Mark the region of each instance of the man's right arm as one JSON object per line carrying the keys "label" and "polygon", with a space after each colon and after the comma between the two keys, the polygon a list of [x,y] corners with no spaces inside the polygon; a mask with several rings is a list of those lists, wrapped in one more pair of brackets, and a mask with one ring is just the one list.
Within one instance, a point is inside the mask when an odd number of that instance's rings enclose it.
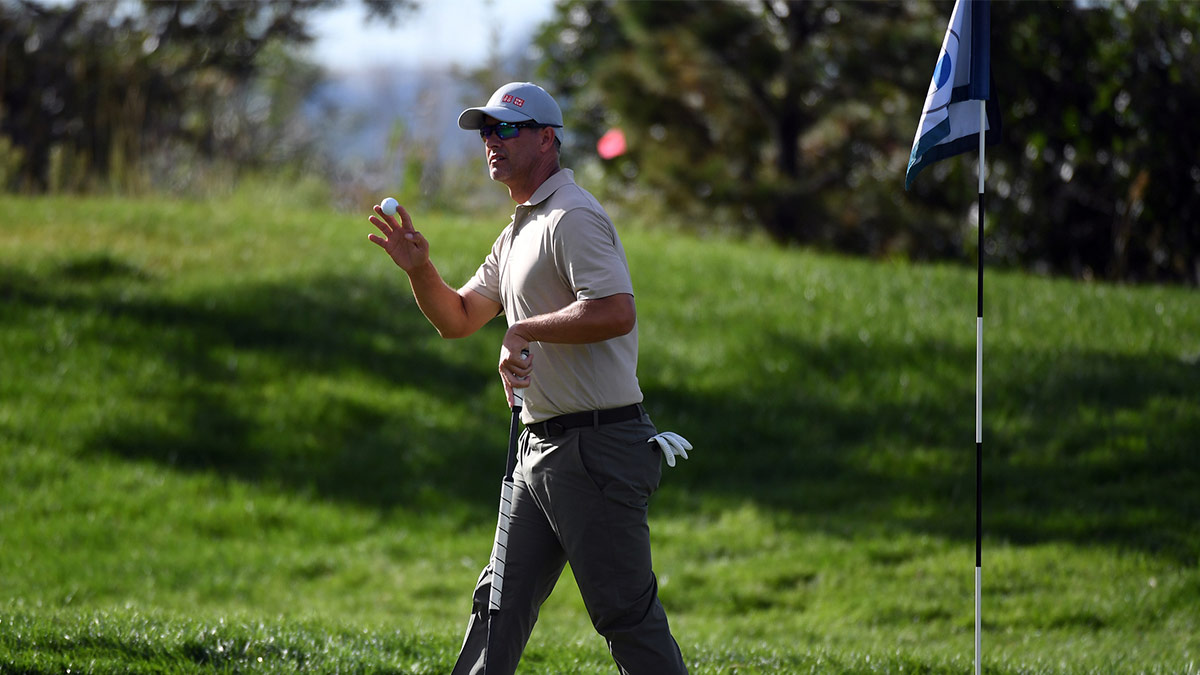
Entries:
{"label": "man's right arm", "polygon": [[456,291],[447,285],[430,260],[428,242],[414,227],[411,217],[403,207],[398,207],[396,217],[384,213],[380,206],[375,206],[375,215],[369,219],[380,231],[380,235],[372,234],[368,238],[385,250],[397,265],[407,273],[419,308],[444,338],[456,338],[471,335],[500,312],[500,304],[466,288]]}
{"label": "man's right arm", "polygon": [[501,305],[472,290],[465,288],[456,291],[445,282],[430,261],[424,265],[407,271],[412,289],[419,308],[444,339],[459,338],[471,335],[500,313]]}

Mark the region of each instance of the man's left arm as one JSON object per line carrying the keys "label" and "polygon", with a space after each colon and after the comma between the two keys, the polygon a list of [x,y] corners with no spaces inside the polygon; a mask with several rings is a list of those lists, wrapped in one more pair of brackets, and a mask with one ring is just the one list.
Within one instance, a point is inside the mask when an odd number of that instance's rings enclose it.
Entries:
{"label": "man's left arm", "polygon": [[628,334],[634,328],[636,321],[636,309],[633,294],[620,293],[601,298],[576,301],[559,310],[521,320],[510,326],[502,342],[500,371],[511,386],[522,387],[527,386],[532,363],[519,357],[532,341],[565,344],[585,344],[599,342]]}
{"label": "man's left arm", "polygon": [[533,341],[566,344],[583,344],[599,342],[628,334],[634,327],[636,320],[636,308],[633,295],[622,293],[602,298],[576,301],[557,311],[520,320],[509,327],[504,342],[516,354]]}
{"label": "man's left arm", "polygon": [[591,344],[623,336],[634,330],[636,323],[636,310],[631,279],[623,251],[611,221],[602,213],[590,208],[571,208],[561,215],[552,229],[550,251],[555,266],[575,296],[575,301],[558,310],[520,320],[509,327],[501,347],[501,371],[508,381],[519,387],[527,386],[534,359],[522,362],[520,355],[530,342],[569,344]]}

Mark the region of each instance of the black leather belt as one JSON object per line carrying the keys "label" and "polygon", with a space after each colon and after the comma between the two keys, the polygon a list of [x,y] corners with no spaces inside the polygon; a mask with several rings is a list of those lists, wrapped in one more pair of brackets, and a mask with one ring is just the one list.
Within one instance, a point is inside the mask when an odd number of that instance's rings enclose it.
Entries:
{"label": "black leather belt", "polygon": [[594,427],[637,419],[645,413],[643,406],[639,403],[618,408],[570,413],[527,425],[528,429],[534,434],[543,438],[550,438],[564,433],[569,430],[584,427]]}

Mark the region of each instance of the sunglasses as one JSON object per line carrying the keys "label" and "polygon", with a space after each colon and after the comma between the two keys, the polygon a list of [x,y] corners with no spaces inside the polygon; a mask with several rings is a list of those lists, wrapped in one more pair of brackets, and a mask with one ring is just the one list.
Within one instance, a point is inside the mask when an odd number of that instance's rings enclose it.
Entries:
{"label": "sunglasses", "polygon": [[493,125],[484,125],[479,128],[480,138],[486,142],[494,132],[500,140],[508,140],[518,137],[521,128],[542,128],[554,125],[549,125],[532,122],[522,122],[516,123],[500,122]]}

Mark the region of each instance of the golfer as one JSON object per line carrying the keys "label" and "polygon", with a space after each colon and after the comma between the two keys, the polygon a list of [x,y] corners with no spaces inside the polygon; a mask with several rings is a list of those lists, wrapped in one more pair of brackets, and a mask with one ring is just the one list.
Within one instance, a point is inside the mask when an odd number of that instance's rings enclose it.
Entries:
{"label": "golfer", "polygon": [[[658,596],[652,565],[647,510],[661,474],[659,435],[643,407],[636,371],[638,352],[637,323],[633,289],[624,251],[613,223],[594,197],[574,182],[572,171],[558,165],[563,121],[559,106],[546,91],[532,83],[508,83],[496,91],[485,106],[463,111],[458,126],[481,134],[490,178],[507,186],[516,211],[473,277],[457,291],[446,284],[430,260],[430,245],[402,207],[393,218],[377,206],[370,220],[382,233],[370,236],[407,274],[419,308],[445,339],[470,335],[503,311],[509,325],[499,349],[499,371],[511,406],[513,388],[524,389],[523,432],[519,449],[501,609],[492,620],[489,642],[487,609],[492,570],[485,567],[474,590],[473,609],[454,674],[481,673],[486,659],[489,673],[514,673],[542,605],[569,561],[593,625],[605,639],[621,674],[668,675],[687,672]],[[675,461],[665,444],[660,447],[671,465]]]}

